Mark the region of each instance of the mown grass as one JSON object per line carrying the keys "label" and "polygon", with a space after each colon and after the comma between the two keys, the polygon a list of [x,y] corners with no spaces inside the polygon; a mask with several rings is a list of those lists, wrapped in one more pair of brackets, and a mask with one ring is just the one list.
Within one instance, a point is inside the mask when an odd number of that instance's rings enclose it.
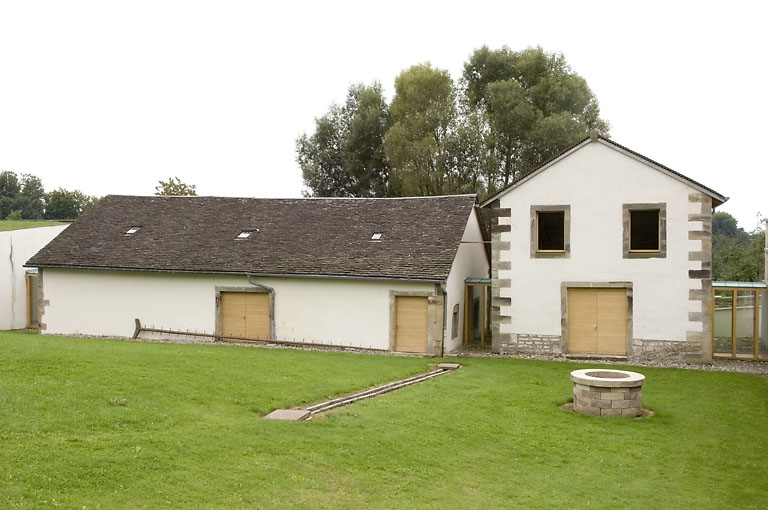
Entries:
{"label": "mown grass", "polygon": [[58,225],[63,223],[59,221],[27,220],[0,220],[0,232],[3,231],[17,230],[22,229]]}
{"label": "mown grass", "polygon": [[480,358],[460,360],[465,367],[457,372],[300,423],[261,420],[261,416],[277,408],[294,407],[426,370],[432,359],[222,346],[176,345],[49,337],[0,332],[0,507],[129,508],[363,508],[583,508],[597,506],[627,508],[763,508],[768,487],[768,380],[752,375],[668,369],[637,369],[647,376],[643,405],[656,413],[650,419],[604,419],[563,412],[558,406],[569,401],[572,388],[568,373],[585,365],[525,360]]}

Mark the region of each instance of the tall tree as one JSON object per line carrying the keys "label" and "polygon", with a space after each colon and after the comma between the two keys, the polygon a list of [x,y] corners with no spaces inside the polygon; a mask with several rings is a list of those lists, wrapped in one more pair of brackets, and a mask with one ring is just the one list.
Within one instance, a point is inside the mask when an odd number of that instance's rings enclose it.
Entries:
{"label": "tall tree", "polygon": [[371,85],[355,84],[350,87],[344,105],[333,104],[325,115],[315,120],[315,132],[310,136],[303,134],[296,141],[297,157],[307,189],[306,194],[310,196],[381,197],[390,195],[389,166],[384,155],[383,140],[389,126],[388,108],[380,84],[375,82]]}
{"label": "tall tree", "polygon": [[[16,173],[11,171],[4,171],[0,173],[0,219],[5,219],[15,211],[18,211],[17,202],[21,187]],[[19,215],[14,213],[14,216]]]}
{"label": "tall tree", "polygon": [[439,195],[447,193],[451,178],[459,175],[452,175],[448,150],[451,138],[457,141],[456,124],[457,117],[456,92],[450,74],[446,71],[434,68],[428,63],[413,66],[401,73],[395,80],[395,95],[389,108],[392,119],[392,125],[384,138],[384,150],[392,167],[391,178],[392,186],[398,196],[415,195]]}
{"label": "tall tree", "polygon": [[42,182],[38,177],[28,174],[22,174],[21,179],[21,189],[19,197],[18,208],[21,212],[22,219],[43,219],[46,203],[45,196],[45,191]]}
{"label": "tall tree", "polygon": [[5,218],[12,215],[21,219],[42,219],[45,205],[45,192],[39,178],[29,174],[22,174],[20,179],[15,172],[5,171],[0,174],[0,218]]}
{"label": "tall tree", "polygon": [[712,255],[713,279],[721,281],[742,281],[755,282],[764,280],[765,258],[764,248],[765,244],[765,232],[761,230],[749,233],[738,227],[736,219],[728,213],[718,211],[713,214],[713,230]]}
{"label": "tall tree", "polygon": [[332,106],[324,116],[315,120],[315,132],[310,135],[304,134],[296,140],[297,160],[302,169],[308,196],[401,196],[475,192],[482,198],[492,194],[515,178],[594,131],[607,136],[609,126],[600,118],[598,103],[585,81],[571,70],[562,55],[545,53],[540,47],[514,52],[506,48],[494,51],[484,47],[475,52],[465,66],[459,88],[447,72],[425,63],[404,70],[395,80],[395,95],[387,108],[379,84],[350,86],[346,104]]}
{"label": "tall tree", "polygon": [[475,51],[465,65],[462,80],[463,89],[470,107],[485,114],[491,134],[490,151],[496,155],[499,167],[495,174],[489,175],[490,181],[486,183],[490,193],[506,185],[517,176],[531,169],[558,152],[588,135],[591,130],[607,136],[608,124],[600,118],[597,100],[582,77],[573,72],[561,54],[546,53],[540,48],[529,48],[517,53],[504,46],[501,50],[491,50],[485,46]]}
{"label": "tall tree", "polygon": [[5,170],[7,171],[0,172],[0,197],[9,198],[13,198],[17,197],[21,190],[21,186],[17,174],[14,172]]}
{"label": "tall tree", "polygon": [[158,184],[155,188],[155,195],[160,196],[196,196],[196,185],[190,185],[183,182],[177,177],[172,177],[165,181],[158,181]]}
{"label": "tall tree", "polygon": [[83,194],[80,190],[71,191],[60,188],[47,194],[46,200],[45,219],[64,220],[74,220],[96,203],[99,199]]}

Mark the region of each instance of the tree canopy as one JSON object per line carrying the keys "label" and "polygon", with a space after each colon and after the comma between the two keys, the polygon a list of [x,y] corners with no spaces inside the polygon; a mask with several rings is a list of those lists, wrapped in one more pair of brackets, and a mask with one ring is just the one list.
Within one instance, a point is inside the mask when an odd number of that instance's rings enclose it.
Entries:
{"label": "tree canopy", "polygon": [[302,169],[308,196],[391,196],[430,195],[475,192],[484,197],[493,194],[511,181],[594,131],[602,135],[608,135],[608,124],[599,117],[598,102],[584,79],[571,70],[562,54],[546,52],[538,47],[516,52],[505,47],[498,50],[482,47],[474,52],[465,64],[462,77],[456,84],[447,71],[435,68],[428,63],[415,65],[403,71],[395,80],[393,97],[389,105],[384,101],[379,83],[350,86],[346,105],[332,105],[325,115],[315,120],[315,132],[297,139],[297,161]]}
{"label": "tree canopy", "polygon": [[78,190],[72,191],[60,188],[47,194],[47,201],[44,218],[47,219],[54,219],[69,220],[77,218],[95,204],[97,200],[93,197],[87,196]]}
{"label": "tree canopy", "polygon": [[177,177],[172,177],[165,181],[160,180],[155,188],[155,196],[196,196],[196,185],[189,185],[183,182]]}
{"label": "tree canopy", "polygon": [[765,277],[765,231],[758,229],[750,233],[739,227],[735,218],[726,212],[714,212],[712,221],[713,233],[712,250],[713,280],[722,281],[742,281],[753,282],[762,281]]}
{"label": "tree canopy", "polygon": [[61,188],[46,194],[42,181],[37,176],[22,173],[20,177],[13,171],[2,171],[0,175],[0,219],[22,219],[35,220],[44,219],[67,220],[75,219],[96,202],[97,198],[88,196],[79,191],[69,191]]}
{"label": "tree canopy", "polygon": [[411,67],[395,79],[395,95],[390,105],[391,126],[384,138],[385,153],[392,167],[390,183],[398,196],[446,194],[452,172],[448,153],[457,115],[455,91],[452,79],[446,71],[432,68],[428,63]]}
{"label": "tree canopy", "polygon": [[341,106],[334,104],[325,115],[315,121],[315,132],[312,136],[302,135],[296,140],[297,160],[302,169],[303,177],[310,195],[319,196],[354,197],[383,197],[391,195],[389,179],[389,166],[384,155],[383,140],[390,124],[388,108],[379,83],[370,85],[354,84],[349,88],[345,104]]}

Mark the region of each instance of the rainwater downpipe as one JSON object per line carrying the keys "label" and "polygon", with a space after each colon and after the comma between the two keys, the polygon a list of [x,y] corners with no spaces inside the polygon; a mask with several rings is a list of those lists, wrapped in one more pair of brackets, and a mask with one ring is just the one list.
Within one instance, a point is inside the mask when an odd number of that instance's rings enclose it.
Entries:
{"label": "rainwater downpipe", "polygon": [[447,298],[447,293],[446,282],[444,281],[440,283],[440,289],[442,293],[443,297],[443,321],[442,336],[440,344],[441,350],[440,357],[442,358],[444,355],[444,344],[446,335],[447,319],[447,305],[448,307]]}
{"label": "rainwater downpipe", "polygon": [[274,288],[268,286],[254,281],[252,279],[252,275],[248,273],[246,274],[248,283],[269,293],[269,303],[270,325],[270,340],[275,340],[275,324],[274,303],[275,293]]}

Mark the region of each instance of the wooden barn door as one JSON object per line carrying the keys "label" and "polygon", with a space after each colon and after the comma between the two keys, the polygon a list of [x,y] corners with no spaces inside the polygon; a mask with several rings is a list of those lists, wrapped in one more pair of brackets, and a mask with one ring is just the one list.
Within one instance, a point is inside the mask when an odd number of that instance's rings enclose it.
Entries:
{"label": "wooden barn door", "polygon": [[221,334],[225,337],[234,337],[250,339],[270,339],[270,315],[269,294],[262,292],[221,292]]}
{"label": "wooden barn door", "polygon": [[428,309],[426,297],[410,296],[396,296],[395,307],[395,313],[396,315],[395,350],[399,352],[418,353],[426,353],[427,347],[428,322],[427,315]]}
{"label": "wooden barn door", "polygon": [[568,353],[573,354],[620,355],[627,355],[627,294],[625,288],[570,288],[567,295],[568,317]]}

